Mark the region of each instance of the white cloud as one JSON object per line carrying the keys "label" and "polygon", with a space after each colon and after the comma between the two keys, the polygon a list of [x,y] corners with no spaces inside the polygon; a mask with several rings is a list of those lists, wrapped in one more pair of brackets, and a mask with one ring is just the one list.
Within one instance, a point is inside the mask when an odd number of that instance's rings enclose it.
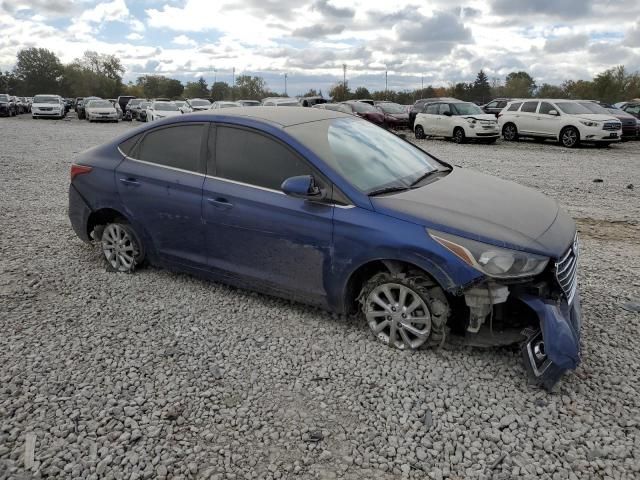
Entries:
{"label": "white cloud", "polygon": [[129,40],[135,41],[140,40],[144,39],[143,35],[140,34],[135,32],[132,32],[125,37]]}
{"label": "white cloud", "polygon": [[191,46],[193,47],[197,45],[197,42],[190,38],[185,35],[180,35],[173,38],[172,43],[183,46]]}

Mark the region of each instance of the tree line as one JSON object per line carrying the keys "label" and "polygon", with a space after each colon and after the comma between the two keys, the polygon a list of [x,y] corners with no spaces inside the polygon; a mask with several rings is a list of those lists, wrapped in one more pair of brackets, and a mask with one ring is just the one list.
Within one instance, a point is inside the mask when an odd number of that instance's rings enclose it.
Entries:
{"label": "tree line", "polygon": [[[148,98],[209,98],[213,100],[252,99],[259,100],[266,97],[283,95],[269,89],[264,79],[260,76],[238,75],[233,85],[223,82],[215,82],[210,87],[204,78],[184,84],[179,80],[159,75],[142,75],[133,82],[123,83],[124,67],[116,56],[87,51],[83,56],[66,65],[52,52],[43,48],[27,48],[18,53],[15,67],[12,71],[0,72],[0,92],[20,96],[32,96],[39,93],[55,93],[68,97],[96,95],[105,98],[114,98],[120,95],[129,95]],[[334,101],[362,98],[394,101],[401,104],[412,104],[416,99],[445,96],[481,103],[500,97],[519,98],[539,97],[544,98],[592,99],[608,102],[616,102],[640,97],[640,73],[627,71],[624,66],[617,66],[600,73],[591,80],[566,80],[561,85],[537,84],[530,74],[524,71],[511,72],[503,79],[491,79],[481,69],[473,82],[452,83],[447,87],[428,87],[412,90],[383,90],[371,91],[361,86],[352,90],[348,82],[339,82],[332,86],[328,93]],[[322,96],[322,90],[309,89],[303,96]]]}

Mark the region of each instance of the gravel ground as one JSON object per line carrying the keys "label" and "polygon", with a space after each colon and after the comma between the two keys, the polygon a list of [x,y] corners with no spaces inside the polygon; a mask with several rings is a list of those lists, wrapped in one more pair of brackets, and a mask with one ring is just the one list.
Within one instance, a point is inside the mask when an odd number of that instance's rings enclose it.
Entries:
{"label": "gravel ground", "polygon": [[99,125],[76,121],[36,121],[25,116],[0,120],[3,142],[0,149],[0,331],[0,478],[217,479],[287,478],[354,479],[430,478],[437,479],[631,479],[640,477],[640,314],[623,309],[625,302],[640,301],[640,226],[640,143],[618,145],[604,150],[585,148],[570,151],[550,144],[457,145],[439,140],[420,141],[429,151],[450,162],[521,182],[558,198],[578,220],[582,239],[581,284],[583,299],[583,364],[551,394],[527,386],[518,352],[511,348],[480,349],[447,347],[417,352],[397,352],[376,342],[360,319],[339,318],[311,308],[152,268],[129,275],[107,273],[96,250],[78,241],[66,217],[68,170],[74,154],[133,127],[127,123]]}

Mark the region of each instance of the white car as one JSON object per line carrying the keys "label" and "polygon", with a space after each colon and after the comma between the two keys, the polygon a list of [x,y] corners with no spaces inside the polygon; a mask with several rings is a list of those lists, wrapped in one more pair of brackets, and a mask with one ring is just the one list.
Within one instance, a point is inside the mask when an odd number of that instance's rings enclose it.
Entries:
{"label": "white car", "polygon": [[300,105],[299,101],[295,98],[281,97],[272,97],[263,99],[262,104],[264,106],[269,106],[284,107],[282,106],[291,107],[299,107]]}
{"label": "white car", "polygon": [[561,99],[539,99],[512,101],[499,113],[498,121],[504,139],[508,141],[514,141],[521,137],[530,137],[540,141],[551,139],[558,141],[562,145],[568,148],[576,147],[582,142],[589,142],[604,146],[621,141],[622,125],[618,119],[610,115],[593,113],[577,101]]}
{"label": "white car", "polygon": [[108,100],[91,100],[85,104],[85,118],[90,122],[98,121],[117,122],[118,120],[118,112],[112,103]]}
{"label": "white car", "polygon": [[453,99],[427,102],[422,111],[415,116],[414,131],[416,138],[424,138],[429,136],[451,138],[457,143],[464,143],[470,139],[493,144],[499,137],[498,123],[494,114],[486,114],[481,108],[474,104]]}
{"label": "white car", "polygon": [[62,119],[66,113],[63,99],[58,95],[36,95],[34,98],[33,103],[31,108],[32,118],[45,118],[43,117]]}
{"label": "white car", "polygon": [[210,109],[210,110],[214,110],[228,108],[242,107],[243,105],[237,102],[225,101],[216,101],[211,104]]}
{"label": "white car", "polygon": [[165,118],[182,115],[182,113],[178,107],[174,102],[158,101],[152,103],[147,107],[146,112],[146,117],[149,122]]}
{"label": "white car", "polygon": [[189,113],[197,111],[208,110],[211,104],[210,100],[204,99],[200,99],[197,98],[193,99],[187,99],[184,104],[180,109],[182,113]]}

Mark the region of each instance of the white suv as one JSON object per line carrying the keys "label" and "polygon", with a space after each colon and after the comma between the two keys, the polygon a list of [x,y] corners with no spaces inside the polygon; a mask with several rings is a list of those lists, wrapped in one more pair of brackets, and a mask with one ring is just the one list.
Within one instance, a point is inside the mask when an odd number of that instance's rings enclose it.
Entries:
{"label": "white suv", "polygon": [[448,99],[426,103],[421,113],[417,113],[414,125],[414,131],[416,138],[424,138],[428,136],[451,138],[457,143],[464,143],[469,139],[473,139],[487,143],[494,143],[499,137],[498,124],[494,114],[485,114],[481,108],[474,104],[453,99]]}
{"label": "white suv", "polygon": [[64,103],[62,99],[59,95],[36,95],[33,101],[31,110],[33,119],[45,117],[61,119],[66,115]]}
{"label": "white suv", "polygon": [[610,115],[593,113],[577,101],[569,100],[539,99],[541,100],[522,100],[510,102],[498,115],[498,121],[504,139],[508,141],[514,141],[521,137],[530,137],[542,142],[546,139],[554,139],[564,146],[570,148],[576,147],[582,142],[590,142],[604,147],[611,143],[620,141],[622,129],[621,121]]}

